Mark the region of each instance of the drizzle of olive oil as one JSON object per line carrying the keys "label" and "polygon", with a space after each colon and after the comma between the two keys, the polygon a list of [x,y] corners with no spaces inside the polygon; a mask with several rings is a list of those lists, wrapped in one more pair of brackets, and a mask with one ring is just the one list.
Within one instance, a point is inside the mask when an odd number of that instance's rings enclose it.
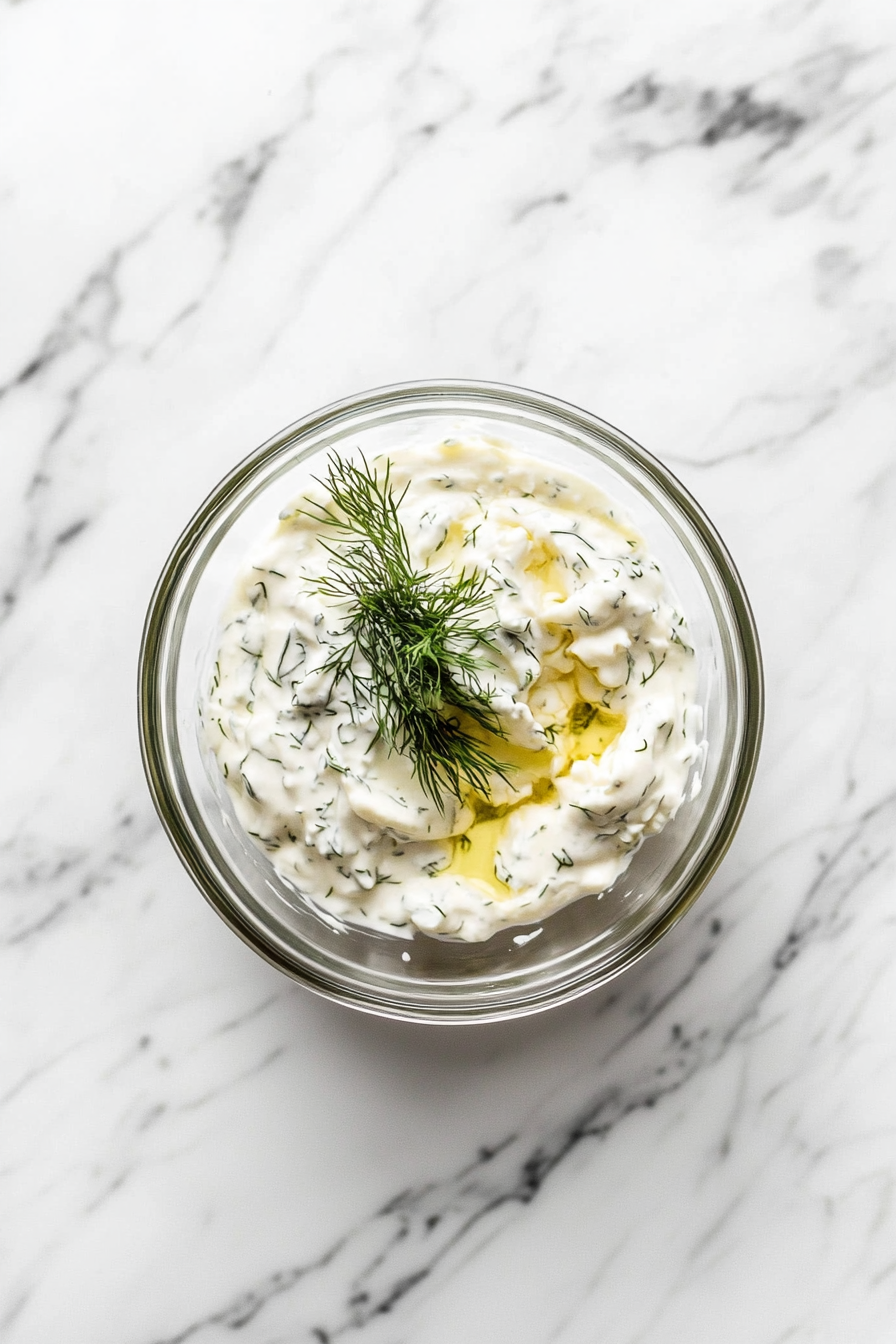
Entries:
{"label": "drizzle of olive oil", "polygon": [[[465,833],[455,838],[452,857],[444,872],[471,881],[493,899],[506,899],[513,891],[496,873],[497,853],[504,834],[507,816],[525,804],[550,804],[555,797],[554,776],[567,774],[575,760],[598,759],[624,729],[625,717],[600,706],[579,700],[573,705],[561,732],[556,736],[554,748],[535,752],[501,741],[498,755],[521,773],[516,778],[532,784],[532,793],[516,802],[497,807],[474,795],[470,800],[475,812],[475,820]],[[555,763],[559,757],[560,769]]]}
{"label": "drizzle of olive oil", "polygon": [[545,597],[555,595],[559,601],[566,598],[569,581],[569,569],[561,563],[557,551],[543,543],[533,543],[530,559],[525,570],[537,578],[543,589]]}
{"label": "drizzle of olive oil", "polygon": [[455,520],[450,523],[447,529],[444,545],[453,550],[461,549],[470,533],[472,526],[468,519],[464,520]]}
{"label": "drizzle of olive oil", "polygon": [[[510,779],[517,786],[531,785],[531,791],[514,803],[496,807],[477,795],[469,797],[476,819],[465,833],[455,838],[451,859],[444,872],[470,881],[493,899],[502,900],[512,895],[512,889],[497,875],[497,855],[506,827],[507,817],[519,807],[529,803],[551,805],[555,795],[553,777],[568,773],[574,761],[599,757],[624,728],[625,718],[602,707],[576,698],[551,746],[535,752],[503,740],[488,739],[496,760],[510,767]],[[564,600],[568,591],[569,573],[556,550],[544,541],[536,542],[534,537],[526,571],[536,578],[545,596]],[[562,672],[550,678],[569,683],[574,697],[574,677]],[[449,530],[446,540],[456,544],[459,539],[455,522]]]}
{"label": "drizzle of olive oil", "polygon": [[505,823],[504,815],[475,821],[466,833],[456,838],[452,857],[446,872],[454,876],[465,878],[486,891],[491,896],[499,899],[510,894],[510,888],[498,878],[496,870],[496,854]]}
{"label": "drizzle of olive oil", "polygon": [[603,753],[621,733],[625,726],[625,716],[615,713],[600,705],[593,705],[583,701],[578,701],[568,716],[559,744],[565,758],[565,764],[560,773],[566,773],[574,761],[592,758],[599,759]]}

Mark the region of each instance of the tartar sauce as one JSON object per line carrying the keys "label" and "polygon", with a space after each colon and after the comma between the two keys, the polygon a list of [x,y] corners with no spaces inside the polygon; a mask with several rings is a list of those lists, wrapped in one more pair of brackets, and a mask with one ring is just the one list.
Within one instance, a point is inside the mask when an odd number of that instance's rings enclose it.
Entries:
{"label": "tartar sauce", "polygon": [[308,500],[326,506],[327,492],[317,483],[283,512],[274,534],[259,544],[235,580],[202,713],[202,731],[224,777],[239,822],[292,889],[330,915],[400,937],[427,934],[468,941],[486,940],[502,927],[536,922],[583,895],[603,892],[622,874],[638,846],[675,817],[702,749],[695,661],[685,622],[644,542],[612,500],[584,479],[487,439],[467,438],[389,452],[392,482],[405,493],[399,515],[416,567],[484,572],[493,586],[497,626],[483,679],[506,736],[491,744],[508,777],[494,776],[487,796],[444,797],[440,806],[422,789],[408,758],[378,742],[371,708],[354,701],[348,680],[323,670],[340,640],[346,613],[317,590],[330,558],[320,526],[307,514]]}

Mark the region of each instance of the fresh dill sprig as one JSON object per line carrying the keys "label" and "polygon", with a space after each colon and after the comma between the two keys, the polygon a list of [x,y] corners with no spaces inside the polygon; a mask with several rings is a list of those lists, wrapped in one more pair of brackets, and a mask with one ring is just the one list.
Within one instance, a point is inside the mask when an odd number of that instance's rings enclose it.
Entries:
{"label": "fresh dill sprig", "polygon": [[508,766],[498,761],[470,728],[504,737],[500,719],[492,705],[492,694],[479,680],[488,663],[481,650],[492,647],[496,623],[485,574],[415,569],[398,512],[408,487],[395,497],[387,461],[380,475],[362,458],[359,464],[332,454],[326,479],[318,481],[329,494],[330,504],[302,511],[334,535],[334,543],[322,542],[330,556],[329,569],[316,586],[323,596],[347,607],[341,642],[324,669],[348,681],[356,698],[370,704],[377,727],[376,739],[409,758],[425,793],[439,806],[446,791],[461,800],[469,787],[487,794],[491,775],[507,779]]}

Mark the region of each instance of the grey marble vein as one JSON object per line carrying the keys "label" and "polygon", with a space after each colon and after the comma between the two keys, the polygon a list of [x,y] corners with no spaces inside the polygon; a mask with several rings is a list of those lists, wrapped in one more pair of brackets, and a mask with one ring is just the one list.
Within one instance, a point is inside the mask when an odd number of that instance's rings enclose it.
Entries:
{"label": "grey marble vein", "polygon": [[112,831],[103,844],[57,848],[34,835],[7,840],[0,850],[0,892],[4,892],[11,917],[8,924],[0,933],[0,946],[12,947],[28,941],[69,914],[75,905],[90,898],[97,889],[109,885],[125,870],[139,867],[142,849],[158,841],[154,815],[144,806],[139,817],[127,812],[119,816]]}

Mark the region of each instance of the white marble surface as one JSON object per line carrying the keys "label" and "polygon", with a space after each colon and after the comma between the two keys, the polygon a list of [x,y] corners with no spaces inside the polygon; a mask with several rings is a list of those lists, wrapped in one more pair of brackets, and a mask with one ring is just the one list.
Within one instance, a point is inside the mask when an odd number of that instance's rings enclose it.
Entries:
{"label": "white marble surface", "polygon": [[[896,16],[880,0],[709,0],[292,2],[285,0],[3,1],[0,16],[0,254],[2,258],[0,576],[2,995],[0,1336],[11,1344],[292,1344],[361,1339],[378,1344],[853,1344],[896,1339],[896,924],[893,901],[896,314],[893,171],[896,135]],[[363,387],[429,375],[515,381],[577,402],[625,428],[670,463],[720,525],[754,600],[766,657],[770,712],[757,785],[733,850],[692,914],[630,975],[573,1006],[521,1024],[440,1031],[379,1022],[319,1001],[254,958],[195,893],[157,824],[141,775],[135,734],[134,667],[145,603],[170,544],[205,492],[244,453],[302,412]]]}

